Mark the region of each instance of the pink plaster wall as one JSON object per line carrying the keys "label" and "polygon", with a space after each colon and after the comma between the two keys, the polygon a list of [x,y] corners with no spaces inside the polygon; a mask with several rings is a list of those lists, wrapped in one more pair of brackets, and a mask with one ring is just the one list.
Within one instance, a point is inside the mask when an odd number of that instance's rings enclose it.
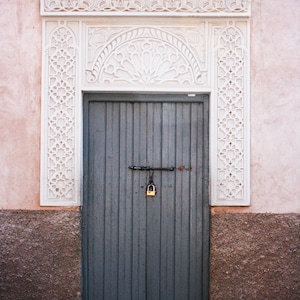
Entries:
{"label": "pink plaster wall", "polygon": [[[300,128],[300,34],[300,5],[298,0],[290,0],[284,3],[280,0],[252,0],[251,37],[251,208],[213,208],[214,213],[231,212],[272,212],[277,213],[300,212],[300,140],[298,132]],[[1,68],[0,83],[0,208],[9,209],[39,209],[40,151],[40,111],[41,79],[41,18],[39,14],[39,0],[1,0],[0,5],[1,14],[0,21],[1,31],[0,64]]]}
{"label": "pink plaster wall", "polygon": [[251,53],[251,133],[251,191],[252,206],[251,211],[266,212],[300,212],[300,137],[299,133],[300,127],[300,4],[299,0],[284,1],[280,0],[253,0],[253,7]]}
{"label": "pink plaster wall", "polygon": [[251,35],[251,208],[213,208],[214,213],[229,212],[245,212],[300,213],[300,110],[300,4],[299,0],[284,1],[280,0],[252,0]]}
{"label": "pink plaster wall", "polygon": [[0,53],[0,65],[1,69],[0,82],[0,144],[0,208],[14,209],[39,208],[39,175],[40,153],[40,106],[41,56],[41,19],[39,15],[39,0],[33,0],[1,0],[0,5],[1,16],[0,21],[0,38],[1,42]]}

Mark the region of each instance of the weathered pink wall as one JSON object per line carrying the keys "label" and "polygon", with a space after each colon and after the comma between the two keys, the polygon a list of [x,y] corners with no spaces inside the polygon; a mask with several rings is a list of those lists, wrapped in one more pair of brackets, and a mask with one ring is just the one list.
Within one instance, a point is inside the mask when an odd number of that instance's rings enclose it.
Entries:
{"label": "weathered pink wall", "polygon": [[251,35],[251,208],[215,208],[213,212],[265,212],[282,213],[295,212],[300,213],[300,93],[300,6],[299,0],[290,0],[286,2],[279,0],[252,0]]}
{"label": "weathered pink wall", "polygon": [[0,64],[1,68],[0,83],[0,144],[0,208],[16,209],[39,208],[39,174],[40,152],[40,122],[41,44],[41,19],[39,15],[39,0],[33,0],[1,0],[0,5],[1,16],[0,21],[0,38],[1,42],[0,53]]}
{"label": "weathered pink wall", "polygon": [[251,169],[252,211],[265,212],[300,212],[300,137],[299,133],[300,127],[300,31],[300,4],[299,0],[284,1],[280,0],[253,0],[251,63],[251,107]]}
{"label": "weathered pink wall", "polygon": [[[300,212],[300,140],[298,132],[300,128],[300,35],[300,5],[298,0],[290,0],[284,3],[280,0],[252,0],[251,37],[251,208],[213,208],[213,212],[272,212],[277,213]],[[0,64],[1,68],[0,83],[0,144],[0,208],[9,209],[39,209],[40,123],[41,67],[41,18],[39,14],[39,0],[2,0],[0,4],[1,15],[0,20],[1,32]]]}

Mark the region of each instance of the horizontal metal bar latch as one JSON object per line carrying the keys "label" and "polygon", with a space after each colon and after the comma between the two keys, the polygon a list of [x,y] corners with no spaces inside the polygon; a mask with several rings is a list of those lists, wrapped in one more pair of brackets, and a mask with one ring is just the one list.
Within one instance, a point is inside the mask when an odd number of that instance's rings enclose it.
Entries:
{"label": "horizontal metal bar latch", "polygon": [[156,167],[144,166],[129,166],[129,169],[133,170],[144,171],[174,171],[175,169],[175,167],[163,168]]}

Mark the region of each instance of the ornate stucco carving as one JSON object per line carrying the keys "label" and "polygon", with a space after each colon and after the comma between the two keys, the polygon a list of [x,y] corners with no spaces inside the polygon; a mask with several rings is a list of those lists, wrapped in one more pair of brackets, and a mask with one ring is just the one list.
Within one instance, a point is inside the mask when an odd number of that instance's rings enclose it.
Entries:
{"label": "ornate stucco carving", "polygon": [[195,85],[205,85],[207,82],[207,70],[205,58],[206,50],[206,44],[203,27],[192,28],[175,28],[139,27],[127,28],[121,27],[107,28],[99,26],[95,26],[87,28],[88,44],[88,54],[86,70],[86,85],[98,84],[125,85],[163,85],[161,84],[186,86]]}
{"label": "ornate stucco carving", "polygon": [[170,14],[216,14],[235,15],[241,13],[249,13],[250,7],[250,0],[183,0],[179,1],[169,0],[101,0],[103,1],[95,0],[41,0],[41,11],[43,15],[60,15],[70,13],[83,15],[92,14],[107,14],[121,13],[125,14],[140,13],[158,13],[167,15]]}
{"label": "ornate stucco carving", "polygon": [[246,40],[241,30],[233,24],[220,29],[216,29],[215,34],[218,36],[217,49],[217,126],[218,130],[217,135],[217,197],[219,201],[238,202],[243,202],[244,196],[246,171],[245,144],[245,99],[246,84],[245,71],[247,64]]}
{"label": "ornate stucco carving", "polygon": [[212,205],[249,205],[249,146],[248,122],[249,27],[248,20],[207,19],[202,22],[196,21],[191,25],[187,26],[175,24],[172,27],[149,22],[145,25],[129,24],[98,24],[94,19],[91,23],[84,19],[63,21],[47,19],[44,23],[44,37],[43,122],[44,126],[42,155],[43,159],[42,172],[42,205],[74,205],[80,203],[81,162],[81,117],[79,113],[82,105],[81,91],[91,90],[96,91],[120,91],[125,90],[138,91],[203,92],[210,93],[211,122],[210,127],[210,155],[211,195]]}
{"label": "ornate stucco carving", "polygon": [[47,94],[46,98],[47,104],[44,115],[45,129],[42,150],[46,156],[42,161],[43,165],[42,183],[45,190],[41,198],[42,204],[49,205],[69,205],[78,203],[76,196],[75,172],[76,154],[75,141],[77,137],[75,136],[76,124],[76,105],[78,105],[76,97],[77,81],[78,39],[73,29],[64,21],[57,22],[55,27],[49,34],[45,50],[46,69],[47,75],[46,82],[44,82],[44,88]]}

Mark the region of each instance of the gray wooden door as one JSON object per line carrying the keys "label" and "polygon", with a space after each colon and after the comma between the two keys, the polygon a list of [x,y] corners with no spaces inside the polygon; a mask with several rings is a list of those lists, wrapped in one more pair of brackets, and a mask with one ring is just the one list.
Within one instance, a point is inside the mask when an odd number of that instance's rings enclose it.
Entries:
{"label": "gray wooden door", "polygon": [[[167,300],[172,299],[208,299],[209,228],[208,185],[208,96],[202,95],[191,97],[184,95],[101,94],[85,94],[84,99],[84,189],[83,212],[83,294],[85,299],[137,299]],[[152,171],[131,170],[128,166],[177,167],[174,171],[154,171],[153,180],[157,188],[156,197],[145,197],[145,189]]]}

